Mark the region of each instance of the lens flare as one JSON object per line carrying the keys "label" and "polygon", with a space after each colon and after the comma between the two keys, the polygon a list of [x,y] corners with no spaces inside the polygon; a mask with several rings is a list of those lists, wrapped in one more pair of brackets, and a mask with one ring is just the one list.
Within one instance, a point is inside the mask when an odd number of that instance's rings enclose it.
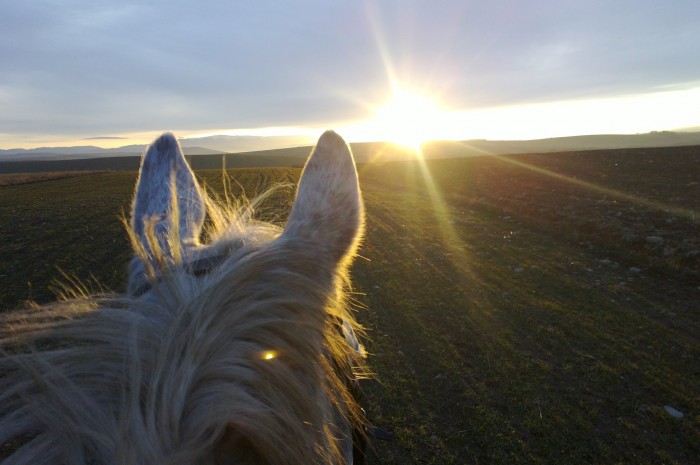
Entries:
{"label": "lens flare", "polygon": [[429,137],[430,121],[434,121],[435,117],[439,111],[434,102],[424,95],[402,89],[398,89],[394,94],[392,99],[384,106],[377,109],[376,116],[378,124],[382,126],[388,140],[412,148],[417,148]]}
{"label": "lens flare", "polygon": [[412,149],[418,153],[422,144],[434,138],[443,123],[445,112],[434,99],[427,94],[400,86],[394,88],[392,95],[387,101],[375,108],[373,118],[365,124],[366,138],[371,134],[375,140],[390,142]]}

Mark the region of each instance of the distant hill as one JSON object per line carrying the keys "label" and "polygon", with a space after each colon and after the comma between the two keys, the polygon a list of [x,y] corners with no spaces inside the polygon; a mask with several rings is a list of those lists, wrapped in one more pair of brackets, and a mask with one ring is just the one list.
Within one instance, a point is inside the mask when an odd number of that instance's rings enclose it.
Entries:
{"label": "distant hill", "polygon": [[464,156],[467,152],[472,155],[485,154],[535,153],[569,151],[607,149],[661,147],[700,145],[700,132],[683,132],[662,131],[642,134],[626,135],[611,134],[607,135],[588,135],[530,140],[502,141],[480,140],[474,140],[459,142],[435,142],[427,144],[424,148],[424,152],[429,156],[439,154],[443,157],[448,158],[452,156]]}
{"label": "distant hill", "polygon": [[[211,155],[227,153],[244,153],[258,150],[262,147],[267,150],[311,145],[313,141],[305,136],[235,136],[218,135],[205,137],[178,139],[186,155]],[[0,149],[0,161],[17,161],[29,159],[38,161],[59,160],[64,160],[99,157],[115,157],[141,155],[146,149],[147,145],[128,145],[115,148],[107,149],[91,145],[85,146],[55,147],[45,147],[30,149]]]}
{"label": "distant hill", "polygon": [[[700,132],[671,132],[666,131],[632,135],[592,135],[520,141],[492,141],[488,140],[452,141],[437,141],[424,144],[423,156],[428,159],[468,157],[493,154],[497,155],[523,153],[535,153],[611,149],[665,147],[700,145]],[[112,149],[101,149],[97,147],[51,148],[24,150],[0,150],[0,173],[40,172],[45,171],[120,170],[138,170],[141,155],[146,146],[134,145]],[[197,142],[208,146],[189,146],[187,140],[180,142],[194,169],[212,169],[250,167],[303,166],[312,147],[307,146],[233,153],[225,153],[210,148],[207,141],[234,136],[217,136],[210,138],[197,138]],[[412,159],[416,156],[411,150],[391,143],[381,142],[351,143],[355,158],[359,163],[392,161]]]}
{"label": "distant hill", "polygon": [[184,138],[179,140],[181,146],[185,149],[192,146],[199,146],[225,153],[240,153],[264,150],[270,150],[294,147],[308,146],[312,145],[315,141],[307,136],[300,135],[284,136],[238,136],[217,135],[212,136],[193,138]]}
{"label": "distant hill", "polygon": [[[145,151],[147,145],[131,145],[123,147],[108,149],[92,146],[56,147],[50,147],[31,149],[16,149],[0,150],[0,162],[17,161],[39,161],[62,160],[72,160],[92,158],[103,158],[139,156]],[[182,148],[186,155],[209,155],[222,154],[223,152],[202,147],[192,146],[183,146]]]}
{"label": "distant hill", "polygon": [[[54,159],[26,159],[4,160],[0,155],[0,173],[28,173],[66,171],[123,171],[138,170],[140,163],[141,155],[133,155],[85,157]],[[187,155],[189,163],[195,170],[204,169],[238,168],[257,167],[302,166],[309,154],[310,147],[291,148],[234,154],[221,154]]]}

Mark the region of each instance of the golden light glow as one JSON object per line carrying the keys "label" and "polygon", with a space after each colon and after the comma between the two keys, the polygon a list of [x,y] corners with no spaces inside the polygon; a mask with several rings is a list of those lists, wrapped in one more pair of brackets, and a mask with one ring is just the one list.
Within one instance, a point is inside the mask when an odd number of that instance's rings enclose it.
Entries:
{"label": "golden light glow", "polygon": [[269,351],[265,351],[261,354],[261,358],[264,360],[272,360],[278,357],[278,353],[276,351],[270,350]]}
{"label": "golden light glow", "polygon": [[370,132],[374,133],[376,140],[392,142],[418,151],[422,143],[432,139],[437,132],[444,119],[445,112],[434,99],[425,94],[402,87],[396,87],[390,99],[384,104],[375,109],[374,118],[368,122],[368,128]]}
{"label": "golden light glow", "polygon": [[453,140],[462,141],[472,139],[507,140],[521,140],[596,134],[630,134],[666,130],[696,129],[700,124],[696,111],[700,103],[700,86],[689,89],[666,91],[652,93],[604,98],[535,103],[495,107],[463,109],[458,110],[444,108],[430,94],[411,91],[398,86],[392,97],[375,109],[371,119],[335,128],[351,142],[377,141],[394,142],[415,149],[423,142],[431,140]]}

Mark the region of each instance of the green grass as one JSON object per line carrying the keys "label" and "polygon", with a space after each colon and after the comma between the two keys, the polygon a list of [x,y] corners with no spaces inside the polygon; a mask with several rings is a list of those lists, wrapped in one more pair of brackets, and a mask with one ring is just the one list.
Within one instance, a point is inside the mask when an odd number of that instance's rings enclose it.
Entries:
{"label": "green grass", "polygon": [[[359,315],[371,338],[367,345],[376,379],[367,385],[369,419],[396,435],[392,443],[376,443],[369,464],[548,464],[577,463],[692,464],[700,462],[700,256],[700,227],[692,212],[700,202],[700,154],[697,149],[669,149],[665,151],[630,151],[430,161],[426,172],[417,161],[360,166],[360,180],[367,206],[367,234],[353,271],[357,302],[366,308]],[[130,254],[119,218],[121,209],[128,210],[136,173],[113,173],[0,188],[0,307],[12,308],[28,297],[41,301],[51,300],[51,283],[60,276],[55,266],[85,282],[92,276],[107,288],[123,290],[124,270]],[[250,195],[277,181],[296,182],[299,169],[231,170],[232,175]],[[222,190],[220,172],[198,172],[214,190]],[[284,210],[290,206],[292,191],[287,189],[270,200]],[[264,217],[277,221],[285,219],[269,204]],[[686,414],[677,420],[664,411],[667,404]],[[646,241],[647,236],[663,237],[661,246]]]}

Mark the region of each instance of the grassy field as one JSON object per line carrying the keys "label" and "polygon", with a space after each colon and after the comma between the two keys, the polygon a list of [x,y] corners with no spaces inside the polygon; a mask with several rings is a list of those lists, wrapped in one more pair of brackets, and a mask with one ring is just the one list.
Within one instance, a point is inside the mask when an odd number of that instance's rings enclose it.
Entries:
{"label": "grassy field", "polygon": [[[376,443],[369,464],[698,464],[700,459],[700,148],[673,148],[400,162],[360,166],[360,180],[367,207],[367,235],[353,271],[360,317],[372,339],[367,344],[376,378],[366,386],[370,420],[395,434],[394,442]],[[128,210],[135,172],[96,174],[0,188],[0,308],[14,308],[27,299],[49,301],[61,270],[94,288],[123,289],[126,263],[130,255],[119,214]],[[232,170],[230,174],[251,194],[277,181],[295,182],[300,170],[291,168]],[[214,190],[221,190],[221,172],[197,172]],[[288,208],[292,190],[281,191],[273,201],[283,209]],[[278,222],[285,219],[273,204],[261,214]]]}
{"label": "grassy field", "polygon": [[29,184],[60,179],[97,173],[92,171],[61,171],[59,172],[39,172],[4,174],[0,174],[0,187],[5,187],[23,184]]}

